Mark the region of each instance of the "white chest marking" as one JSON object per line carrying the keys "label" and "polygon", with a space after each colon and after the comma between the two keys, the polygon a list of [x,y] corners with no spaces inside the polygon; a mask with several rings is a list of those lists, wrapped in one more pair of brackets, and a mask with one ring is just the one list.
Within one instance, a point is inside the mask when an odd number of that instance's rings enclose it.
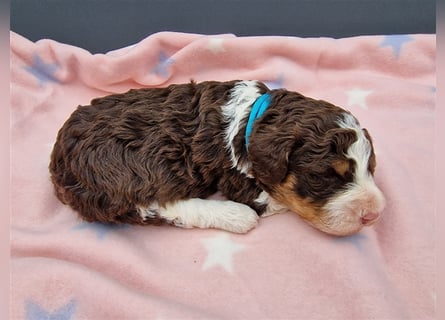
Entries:
{"label": "white chest marking", "polygon": [[250,111],[250,108],[261,94],[260,93],[256,81],[240,81],[233,87],[228,103],[222,106],[222,113],[227,124],[225,131],[225,138],[226,148],[230,151],[232,166],[233,168],[237,168],[240,172],[247,174],[250,167],[250,165],[241,166],[239,163],[239,156],[236,155],[233,143],[235,136],[239,133],[242,123],[246,121]]}
{"label": "white chest marking", "polygon": [[288,211],[288,208],[280,204],[273,199],[266,191],[262,191],[259,195],[258,198],[253,201],[257,203],[257,204],[262,205],[267,205],[265,212],[261,215],[261,217],[265,217],[270,216],[274,214],[286,211]]}

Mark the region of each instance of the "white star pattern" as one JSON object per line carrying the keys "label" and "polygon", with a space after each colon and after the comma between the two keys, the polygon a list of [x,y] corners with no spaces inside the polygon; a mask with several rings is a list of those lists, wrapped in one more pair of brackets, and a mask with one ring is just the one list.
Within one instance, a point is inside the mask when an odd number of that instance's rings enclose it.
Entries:
{"label": "white star pattern", "polygon": [[210,38],[209,42],[208,43],[207,48],[211,51],[216,54],[218,53],[225,52],[225,50],[223,46],[223,39],[221,38]]}
{"label": "white star pattern", "polygon": [[245,250],[246,246],[234,242],[227,233],[222,233],[214,237],[201,240],[203,244],[207,251],[207,256],[201,269],[206,270],[212,267],[219,266],[223,268],[227,271],[231,273],[233,270],[233,255],[238,252]]}
{"label": "white star pattern", "polygon": [[373,91],[369,90],[365,90],[359,89],[355,88],[357,89],[353,89],[346,92],[348,96],[348,100],[347,105],[349,106],[353,106],[355,105],[360,107],[364,109],[368,109],[368,107],[366,103],[366,99]]}

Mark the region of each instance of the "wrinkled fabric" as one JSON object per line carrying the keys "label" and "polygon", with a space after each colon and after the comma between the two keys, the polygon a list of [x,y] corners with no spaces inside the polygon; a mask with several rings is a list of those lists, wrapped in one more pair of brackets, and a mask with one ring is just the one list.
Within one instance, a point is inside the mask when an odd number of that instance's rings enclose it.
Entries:
{"label": "wrinkled fabric", "polygon": [[[228,34],[212,36],[169,32],[153,34],[136,44],[104,54],[91,54],[84,49],[50,40],[30,41],[16,33],[10,32],[11,108],[11,319],[420,319],[433,319],[435,314],[435,227],[433,180],[434,174],[435,45],[436,35],[398,35],[364,36],[340,39],[284,37],[238,37]],[[218,230],[182,229],[169,226],[111,226],[80,221],[76,213],[56,200],[48,172],[49,156],[59,128],[78,105],[88,104],[92,98],[142,87],[156,87],[191,81],[253,79],[264,81],[271,89],[283,87],[311,97],[326,100],[351,111],[369,131],[373,138],[377,157],[376,182],[386,196],[387,205],[382,218],[375,224],[350,237],[330,237],[311,227],[294,213],[288,212],[261,219],[257,228],[242,236]]]}

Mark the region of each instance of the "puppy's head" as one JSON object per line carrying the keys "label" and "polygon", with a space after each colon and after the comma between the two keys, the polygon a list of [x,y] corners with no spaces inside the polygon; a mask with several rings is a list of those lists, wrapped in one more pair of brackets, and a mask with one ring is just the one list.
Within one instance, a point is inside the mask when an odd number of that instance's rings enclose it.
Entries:
{"label": "puppy's head", "polygon": [[335,235],[350,235],[375,222],[383,211],[385,203],[382,193],[376,185],[373,178],[376,162],[372,140],[366,129],[361,128],[357,120],[348,112],[327,102],[310,99],[296,93],[276,92],[269,109],[254,127],[249,146],[249,157],[252,163],[252,173],[262,187],[277,201],[297,213],[314,227],[324,232]]}

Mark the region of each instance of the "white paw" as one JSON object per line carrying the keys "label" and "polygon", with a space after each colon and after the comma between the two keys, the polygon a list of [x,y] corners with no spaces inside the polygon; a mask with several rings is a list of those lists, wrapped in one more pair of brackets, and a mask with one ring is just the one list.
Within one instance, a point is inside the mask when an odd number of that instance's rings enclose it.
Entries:
{"label": "white paw", "polygon": [[224,206],[220,213],[219,225],[213,227],[236,233],[245,233],[257,226],[259,217],[253,209],[246,205],[230,201],[224,201]]}
{"label": "white paw", "polygon": [[231,201],[195,199],[189,199],[168,204],[164,209],[160,208],[160,216],[176,226],[184,228],[190,228],[194,227],[203,228],[213,228],[220,229],[236,233],[246,233],[257,225],[259,217],[253,209],[246,205]]}
{"label": "white paw", "polygon": [[179,216],[170,221],[174,226],[182,228],[193,228],[194,226],[190,223],[186,222],[183,218],[184,217]]}

